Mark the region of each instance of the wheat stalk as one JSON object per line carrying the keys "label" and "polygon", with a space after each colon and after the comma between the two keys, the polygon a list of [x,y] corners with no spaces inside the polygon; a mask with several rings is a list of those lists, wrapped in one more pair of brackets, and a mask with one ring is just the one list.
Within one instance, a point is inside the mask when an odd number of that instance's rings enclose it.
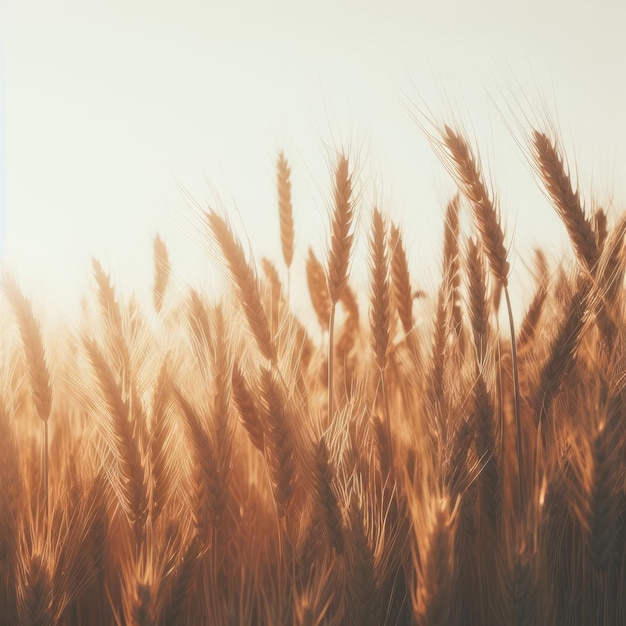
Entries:
{"label": "wheat stalk", "polygon": [[442,139],[449,153],[450,166],[461,189],[471,203],[474,222],[480,235],[482,244],[488,259],[491,271],[505,295],[510,329],[510,341],[512,357],[517,448],[517,459],[519,478],[518,485],[521,511],[526,510],[526,499],[524,491],[524,473],[520,397],[517,352],[517,342],[508,285],[509,264],[507,260],[507,252],[504,243],[504,236],[495,202],[488,191],[481,174],[479,165],[463,136],[445,124]]}
{"label": "wheat stalk", "polygon": [[335,315],[336,306],[348,281],[348,269],[353,239],[353,229],[354,209],[352,197],[352,183],[348,160],[344,155],[340,155],[335,171],[334,198],[334,208],[331,229],[331,244],[328,260],[327,285],[331,303],[329,316],[328,383],[328,418],[331,423],[334,416],[334,337]]}

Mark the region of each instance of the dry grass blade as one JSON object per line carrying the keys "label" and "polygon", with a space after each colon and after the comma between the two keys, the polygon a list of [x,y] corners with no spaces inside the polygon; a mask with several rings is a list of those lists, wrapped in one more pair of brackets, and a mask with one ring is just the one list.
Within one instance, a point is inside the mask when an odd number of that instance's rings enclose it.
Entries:
{"label": "dry grass blade", "polygon": [[291,267],[294,249],[294,226],[290,176],[291,172],[288,162],[281,151],[278,157],[277,164],[277,181],[279,208],[280,226],[280,234],[283,256],[287,268]]}
{"label": "dry grass blade", "polygon": [[275,362],[276,355],[269,323],[261,301],[256,275],[246,259],[240,243],[235,237],[225,220],[215,212],[211,211],[206,214],[211,231],[221,249],[228,266],[238,296],[239,302],[261,353],[271,362]]}

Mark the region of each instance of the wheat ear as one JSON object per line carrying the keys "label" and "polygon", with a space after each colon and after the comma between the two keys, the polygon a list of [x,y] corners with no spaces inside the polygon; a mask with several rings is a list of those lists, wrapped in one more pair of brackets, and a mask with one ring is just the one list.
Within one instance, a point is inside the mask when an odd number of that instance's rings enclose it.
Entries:
{"label": "wheat ear", "polygon": [[413,605],[414,615],[419,626],[431,626],[448,623],[452,610],[453,574],[454,570],[453,551],[454,541],[453,526],[448,513],[447,506],[440,506],[435,516],[429,535],[429,540],[427,550],[421,557],[422,565],[417,588],[413,594]]}
{"label": "wheat ear", "polygon": [[551,344],[548,358],[541,371],[539,382],[535,392],[536,423],[541,422],[543,417],[547,416],[551,403],[563,380],[574,364],[588,316],[590,292],[590,280],[581,276],[578,286],[569,303],[566,316]]}
{"label": "wheat ear", "polygon": [[626,214],[619,221],[611,230],[605,241],[597,266],[596,277],[596,292],[593,304],[596,317],[596,322],[601,333],[608,353],[612,352],[614,345],[614,340],[618,330],[620,317],[623,315],[621,295],[623,291],[624,276],[626,271],[626,256],[624,252],[624,246],[626,234]]}
{"label": "wheat ear", "polygon": [[52,626],[55,622],[53,615],[53,598],[54,594],[49,567],[49,555],[38,552],[33,546],[33,551],[25,556],[25,561],[21,569],[20,592],[18,607],[18,613],[21,624],[35,624],[43,626]]}
{"label": "wheat ear", "polygon": [[229,342],[231,337],[222,305],[218,304],[214,311],[212,318],[212,338],[211,351],[213,370],[213,412],[212,427],[222,494],[227,492],[232,468],[232,451],[234,430],[232,426],[230,409],[232,392],[232,370],[233,364],[230,353]]}
{"label": "wheat ear", "polygon": [[307,281],[310,298],[319,323],[323,331],[328,329],[330,314],[331,304],[325,271],[311,248],[309,248],[306,266]]}
{"label": "wheat ear", "polygon": [[518,354],[531,344],[536,332],[537,327],[542,314],[548,293],[546,286],[542,282],[539,285],[522,321],[518,335]]}
{"label": "wheat ear", "polygon": [[105,439],[118,464],[119,470],[119,486],[117,490],[121,495],[122,507],[134,532],[136,543],[139,547],[143,540],[148,507],[147,491],[139,443],[134,433],[130,418],[130,408],[110,367],[95,341],[87,337],[83,337],[83,343],[96,376],[96,381],[101,393],[104,411],[108,417],[103,424],[103,431]]}
{"label": "wheat ear", "polygon": [[430,366],[427,374],[425,388],[427,401],[429,406],[430,419],[434,421],[434,425],[438,432],[440,449],[441,452],[447,440],[447,396],[444,386],[444,381],[447,332],[445,310],[445,282],[441,281],[438,291],[431,350]]}
{"label": "wheat ear", "polygon": [[203,419],[178,388],[174,387],[173,393],[177,403],[181,410],[186,432],[193,452],[194,462],[193,476],[194,502],[193,517],[197,536],[204,542],[208,542],[210,530],[218,528],[220,524],[226,501],[226,487],[220,479],[216,456],[216,450],[203,425]]}
{"label": "wheat ear", "polygon": [[354,369],[353,364],[353,360],[349,355],[354,346],[359,332],[359,310],[356,296],[348,284],[342,293],[341,300],[342,306],[346,315],[340,337],[336,343],[335,350],[335,357],[343,366],[344,383],[346,390],[352,389]]}
{"label": "wheat ear", "polygon": [[598,251],[601,255],[608,233],[608,222],[606,213],[602,207],[598,207],[593,214],[593,227],[595,231]]}
{"label": "wheat ear", "polygon": [[599,570],[606,570],[615,560],[617,555],[615,545],[617,534],[616,529],[624,492],[617,486],[620,482],[624,466],[622,459],[623,448],[622,443],[624,430],[622,420],[624,407],[623,402],[623,390],[618,390],[608,401],[599,424],[592,438],[591,444],[590,483],[586,495],[587,511],[587,539],[591,554],[592,563]]}
{"label": "wheat ear", "polygon": [[377,365],[382,373],[385,369],[387,364],[389,337],[390,304],[389,289],[389,268],[387,250],[387,238],[385,224],[381,213],[378,209],[374,209],[372,231],[370,241],[370,316],[372,344]]}
{"label": "wheat ear", "polygon": [[329,543],[337,553],[342,553],[344,546],[344,536],[341,512],[332,485],[334,478],[334,469],[329,457],[329,453],[323,436],[317,447],[314,466],[314,478],[316,502],[320,509],[320,515],[324,523]]}
{"label": "wheat ear", "polygon": [[263,425],[255,402],[246,382],[239,363],[235,362],[233,366],[232,377],[232,384],[233,400],[239,414],[240,420],[246,431],[253,445],[262,453],[264,452],[264,434]]}
{"label": "wheat ear", "polygon": [[163,624],[174,624],[181,623],[180,616],[186,617],[185,613],[186,601],[194,587],[198,575],[201,571],[204,549],[200,539],[195,535],[188,544],[173,573],[173,581],[169,591],[168,598],[164,610]]}
{"label": "wheat ear", "polygon": [[[386,440],[391,448],[392,442],[388,393],[386,386],[386,374],[389,344],[390,310],[389,269],[386,226],[381,212],[375,207],[373,214],[373,220],[370,244],[370,315],[371,339],[377,366],[379,371],[380,391],[384,413],[384,427],[386,431]],[[389,455],[393,458],[392,450]]]}
{"label": "wheat ear", "polygon": [[445,125],[443,135],[443,141],[449,152],[449,162],[461,189],[470,201],[475,225],[480,235],[482,244],[492,272],[505,294],[509,323],[514,392],[514,409],[516,428],[520,508],[525,511],[525,501],[521,416],[517,347],[517,343],[508,285],[509,264],[507,260],[507,253],[504,241],[504,236],[495,202],[491,197],[483,180],[478,163],[464,137]]}
{"label": "wheat ear", "polygon": [[192,288],[189,293],[188,300],[188,324],[191,334],[191,338],[194,351],[199,368],[206,377],[209,372],[210,346],[212,339],[212,333],[209,320],[209,313],[206,305],[200,294],[196,290]]}
{"label": "wheat ear", "polygon": [[17,554],[19,521],[21,513],[23,486],[22,476],[20,470],[20,458],[18,444],[13,427],[9,420],[8,412],[0,396],[0,439],[3,445],[3,451],[0,455],[0,554],[4,554],[10,569],[17,565],[15,558]]}
{"label": "wheat ear", "polygon": [[414,324],[413,320],[411,287],[407,256],[404,247],[400,231],[396,225],[392,223],[390,234],[391,262],[391,273],[394,301],[403,330],[407,335],[412,329]]}
{"label": "wheat ear", "polygon": [[265,454],[274,488],[274,494],[279,516],[284,516],[293,493],[296,469],[294,457],[293,439],[287,413],[285,409],[285,398],[279,383],[276,379],[274,374],[264,367],[261,372],[261,391],[263,399],[263,428],[265,435]]}
{"label": "wheat ear", "polygon": [[447,205],[446,209],[444,233],[444,249],[443,264],[445,280],[448,286],[447,292],[449,298],[453,329],[458,336],[462,331],[462,316],[459,293],[460,283],[460,264],[459,245],[460,221],[460,199],[457,193]]}
{"label": "wheat ear", "polygon": [[211,231],[221,249],[228,266],[238,296],[239,302],[261,353],[273,364],[276,360],[276,353],[267,316],[262,304],[256,275],[251,265],[247,261],[241,243],[237,240],[226,221],[214,211],[208,211],[206,215]]}
{"label": "wheat ear", "polygon": [[328,288],[331,302],[336,305],[348,280],[348,269],[353,239],[353,228],[354,209],[352,197],[352,185],[348,160],[344,155],[340,155],[335,171],[334,200],[334,207],[331,231],[331,245],[329,254],[328,277]]}
{"label": "wheat ear", "polygon": [[93,257],[92,264],[98,289],[98,298],[106,332],[105,337],[110,353],[114,360],[117,371],[122,375],[122,387],[125,392],[129,389],[130,382],[128,379],[130,371],[130,355],[125,339],[122,311],[115,295],[115,291],[109,277],[98,260]]}
{"label": "wheat ear", "polygon": [[161,238],[157,235],[153,241],[154,271],[153,300],[154,308],[158,315],[161,311],[163,306],[165,292],[169,283],[171,270],[168,252],[165,244]]}
{"label": "wheat ear", "polygon": [[43,427],[42,464],[43,504],[44,518],[47,519],[48,513],[49,488],[48,451],[48,421],[50,416],[52,401],[52,389],[48,361],[46,357],[40,325],[34,315],[30,301],[24,296],[17,283],[12,277],[4,276],[4,289],[17,317],[22,345],[25,353],[29,377],[29,384],[36,410]]}
{"label": "wheat ear", "polygon": [[486,358],[489,324],[489,307],[485,277],[485,270],[481,250],[472,238],[468,242],[467,266],[469,301],[469,314],[474,338],[474,342],[479,366],[484,367]]}
{"label": "wheat ear", "polygon": [[292,188],[290,179],[291,171],[287,160],[281,151],[277,160],[277,181],[280,227],[280,236],[283,255],[287,268],[290,269],[292,263],[294,250],[294,227],[293,210],[291,196],[291,192]]}
{"label": "wheat ear", "polygon": [[494,276],[506,287],[508,283],[509,266],[503,233],[497,210],[480,173],[479,165],[464,137],[445,125],[444,127],[443,140],[449,152],[449,164],[462,191],[470,201],[475,224],[479,233]]}
{"label": "wheat ear", "polygon": [[173,479],[171,467],[167,455],[170,448],[172,433],[170,422],[171,393],[169,375],[169,365],[166,359],[162,365],[157,376],[153,391],[152,404],[152,417],[150,441],[150,460],[152,487],[151,496],[151,515],[153,523],[157,520],[169,498],[171,492]]}
{"label": "wheat ear", "polygon": [[494,432],[495,411],[492,400],[487,388],[483,373],[487,365],[487,351],[489,340],[489,305],[485,280],[485,270],[480,249],[471,238],[468,244],[467,270],[469,277],[469,308],[477,358],[477,371],[474,392],[474,411],[476,438],[476,453],[483,469],[479,475],[482,512],[489,520],[494,530],[497,526],[500,508],[500,479],[496,454],[496,446]]}
{"label": "wheat ear", "polygon": [[578,192],[573,190],[571,179],[555,142],[551,141],[545,133],[533,129],[532,136],[533,149],[537,168],[555,208],[559,216],[565,225],[576,253],[582,264],[589,271],[593,270],[598,257],[598,245],[594,231],[581,203]]}
{"label": "wheat ear", "polygon": [[355,625],[372,626],[380,623],[380,612],[381,608],[377,600],[377,586],[375,562],[375,558],[366,533],[364,514],[359,504],[357,496],[353,494],[351,498],[348,516],[348,525],[349,531],[346,537],[346,549],[350,565],[350,574],[347,587],[347,601],[350,615]]}

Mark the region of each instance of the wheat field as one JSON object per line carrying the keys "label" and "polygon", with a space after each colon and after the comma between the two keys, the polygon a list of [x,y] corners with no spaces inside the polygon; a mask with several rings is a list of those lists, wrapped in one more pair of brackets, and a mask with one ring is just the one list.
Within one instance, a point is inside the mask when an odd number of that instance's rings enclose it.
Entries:
{"label": "wheat field", "polygon": [[[441,124],[432,141],[459,189],[444,209],[441,272],[437,293],[427,294],[413,281],[402,230],[377,207],[357,207],[352,161],[339,151],[333,168],[330,237],[326,257],[303,251],[313,324],[294,315],[289,285],[306,278],[292,275],[298,212],[292,205],[291,169],[282,152],[276,163],[281,256],[275,260],[250,258],[227,218],[209,207],[201,214],[203,234],[218,255],[230,288],[218,302],[190,287],[181,299],[173,294],[167,242],[154,237],[153,306],[123,300],[99,260],[93,259],[93,296],[84,299],[82,321],[50,337],[42,332],[42,318],[7,271],[2,278],[0,409],[0,623],[27,625],[405,625],[626,624],[626,359],[624,293],[626,214],[611,220],[601,207],[584,208],[556,136],[536,129],[526,133],[528,156],[570,239],[572,254],[552,266],[540,250],[532,261],[534,291],[524,316],[512,314],[508,247],[495,196],[475,151],[461,130]],[[367,220],[369,285],[365,294],[355,291],[350,281],[356,220]],[[472,233],[463,232],[464,212],[471,218]]]}

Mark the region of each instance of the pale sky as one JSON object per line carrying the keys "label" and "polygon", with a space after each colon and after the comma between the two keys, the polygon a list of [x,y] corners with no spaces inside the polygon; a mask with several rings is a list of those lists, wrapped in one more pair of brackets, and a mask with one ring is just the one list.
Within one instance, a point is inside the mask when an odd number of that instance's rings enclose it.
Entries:
{"label": "pale sky", "polygon": [[180,191],[182,185],[204,206],[220,204],[256,253],[280,262],[274,159],[281,148],[291,163],[297,246],[294,297],[305,298],[303,265],[308,244],[322,255],[326,245],[334,149],[344,147],[360,160],[362,257],[371,206],[375,202],[404,228],[414,280],[432,289],[439,275],[443,207],[455,187],[405,106],[411,101],[443,121],[454,115],[472,134],[499,196],[511,254],[517,301],[528,302],[530,281],[523,260],[533,245],[547,246],[554,258],[568,248],[565,231],[540,192],[527,162],[504,123],[517,124],[505,103],[517,104],[531,117],[548,110],[559,123],[572,166],[578,169],[582,194],[588,206],[613,204],[614,216],[626,199],[620,183],[626,178],[626,4],[622,2],[469,2],[277,1],[49,1],[10,0],[4,3],[3,32],[6,115],[6,260],[35,301],[63,309],[77,308],[80,295],[90,284],[90,255],[98,257],[125,293],[149,294],[152,276],[152,238],[158,231],[169,247],[175,277],[182,291],[186,282],[210,285],[212,261],[201,243],[207,236]]}

